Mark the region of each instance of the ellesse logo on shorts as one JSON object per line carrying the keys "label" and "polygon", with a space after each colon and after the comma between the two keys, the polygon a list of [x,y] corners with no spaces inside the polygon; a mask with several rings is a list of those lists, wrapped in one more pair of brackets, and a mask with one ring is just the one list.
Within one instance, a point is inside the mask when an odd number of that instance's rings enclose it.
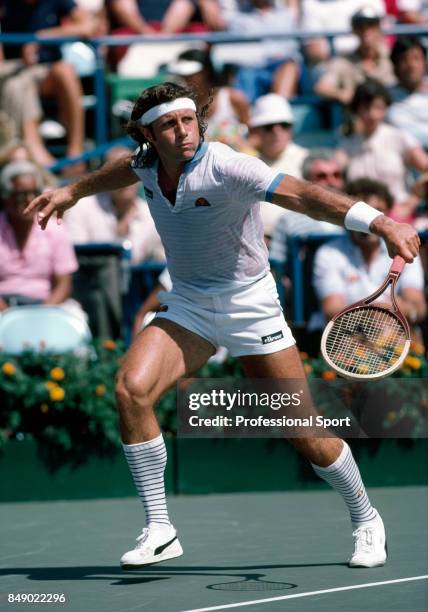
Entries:
{"label": "ellesse logo on shorts", "polygon": [[280,331],[262,337],[261,339],[263,344],[268,344],[283,338],[283,333],[280,329]]}

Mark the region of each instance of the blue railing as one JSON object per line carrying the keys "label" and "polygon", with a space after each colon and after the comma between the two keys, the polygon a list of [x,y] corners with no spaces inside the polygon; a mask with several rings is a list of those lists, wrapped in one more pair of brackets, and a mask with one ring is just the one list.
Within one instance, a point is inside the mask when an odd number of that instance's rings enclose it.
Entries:
{"label": "blue railing", "polygon": [[[113,36],[85,39],[84,42],[94,49],[96,61],[93,75],[94,83],[94,93],[97,101],[95,109],[95,140],[97,147],[103,147],[108,141],[108,115],[105,74],[106,70],[102,48],[129,45],[136,43],[153,44],[176,42],[184,42],[201,41],[213,44],[224,44],[258,42],[267,39],[290,39],[303,41],[309,39],[320,37],[327,38],[331,44],[333,39],[338,36],[349,35],[350,31],[320,31],[316,32],[269,33],[245,35],[224,32],[194,33],[148,36],[143,35],[121,36]],[[53,38],[44,38],[33,35],[17,33],[12,34],[0,33],[0,43],[11,44],[24,44],[30,42],[36,42],[42,45],[49,45],[60,46],[66,43],[81,42],[81,39],[75,37]],[[420,35],[428,33],[428,26],[397,25],[384,30],[384,34],[401,35],[411,34]],[[55,165],[54,170],[59,169],[72,161],[86,160],[87,156],[83,155],[69,160],[64,160]]]}

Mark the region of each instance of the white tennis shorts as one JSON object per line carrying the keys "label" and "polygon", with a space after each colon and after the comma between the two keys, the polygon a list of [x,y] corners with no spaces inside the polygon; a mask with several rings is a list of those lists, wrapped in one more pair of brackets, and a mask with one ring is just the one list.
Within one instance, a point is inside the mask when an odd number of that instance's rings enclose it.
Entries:
{"label": "white tennis shorts", "polygon": [[206,339],[215,347],[223,346],[227,348],[231,356],[235,357],[247,355],[268,354],[282,350],[295,344],[295,340],[289,327],[285,320],[273,276],[269,274],[248,286],[237,288],[219,295],[190,297],[174,293],[174,289],[170,292],[161,292],[157,295],[164,309],[156,314],[156,318],[165,318],[174,322]]}

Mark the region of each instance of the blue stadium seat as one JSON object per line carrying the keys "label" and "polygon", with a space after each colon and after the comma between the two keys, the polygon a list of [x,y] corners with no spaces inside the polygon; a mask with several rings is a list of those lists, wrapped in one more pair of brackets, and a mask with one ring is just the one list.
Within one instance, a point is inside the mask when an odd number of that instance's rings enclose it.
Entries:
{"label": "blue stadium seat", "polygon": [[295,135],[308,132],[321,130],[323,126],[322,117],[319,108],[312,104],[306,103],[293,103],[292,108],[294,118],[293,131]]}

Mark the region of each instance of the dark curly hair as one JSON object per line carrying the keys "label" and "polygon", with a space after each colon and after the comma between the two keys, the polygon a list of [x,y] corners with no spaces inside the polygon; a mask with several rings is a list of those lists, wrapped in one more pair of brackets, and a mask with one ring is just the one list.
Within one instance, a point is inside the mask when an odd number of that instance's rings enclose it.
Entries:
{"label": "dark curly hair", "polygon": [[183,97],[190,98],[195,102],[197,109],[196,113],[201,141],[203,141],[205,132],[207,128],[207,113],[213,97],[211,95],[208,103],[200,108],[198,95],[195,90],[189,87],[185,87],[171,82],[166,82],[159,85],[150,87],[144,90],[136,101],[133,108],[130,121],[126,124],[126,133],[140,145],[140,149],[137,155],[136,160],[137,164],[142,167],[151,165],[157,157],[156,149],[151,144],[143,135],[138,122],[142,115],[154,106]]}
{"label": "dark curly hair", "polygon": [[376,98],[381,98],[388,107],[391,103],[391,98],[388,91],[383,84],[372,78],[368,78],[362,83],[358,85],[349,106],[352,113],[357,113],[360,107],[366,107],[372,104]]}
{"label": "dark curly hair", "polygon": [[392,208],[394,203],[394,199],[387,185],[382,182],[368,178],[360,178],[355,180],[351,181],[346,184],[345,191],[347,194],[361,199],[369,198],[371,196],[376,196],[385,202],[389,211]]}
{"label": "dark curly hair", "polygon": [[391,51],[390,58],[395,67],[396,67],[401,58],[405,53],[414,48],[419,48],[425,58],[426,56],[426,50],[423,44],[417,36],[412,35],[406,36],[398,37],[395,42],[393,46]]}

